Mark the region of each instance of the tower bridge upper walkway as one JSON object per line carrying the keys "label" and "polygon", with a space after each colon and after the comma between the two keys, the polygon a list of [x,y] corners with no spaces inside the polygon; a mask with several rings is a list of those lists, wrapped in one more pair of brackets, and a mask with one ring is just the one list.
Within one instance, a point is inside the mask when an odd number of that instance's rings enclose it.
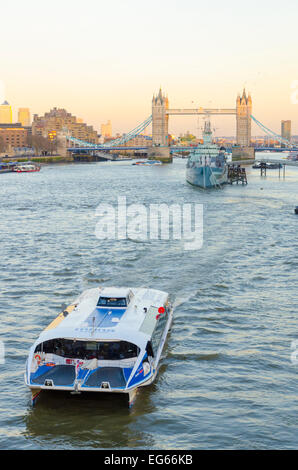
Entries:
{"label": "tower bridge upper walkway", "polygon": [[203,108],[196,108],[192,109],[182,108],[181,109],[177,108],[178,109],[168,109],[165,111],[166,115],[236,115],[237,110],[235,109],[223,109],[217,108],[219,109]]}

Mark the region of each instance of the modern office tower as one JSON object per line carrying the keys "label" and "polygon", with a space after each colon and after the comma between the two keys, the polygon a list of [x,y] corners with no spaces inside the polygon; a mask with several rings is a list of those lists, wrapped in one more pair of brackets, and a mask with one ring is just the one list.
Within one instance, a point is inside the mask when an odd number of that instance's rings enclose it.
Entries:
{"label": "modern office tower", "polygon": [[106,124],[102,124],[101,127],[101,135],[104,137],[108,137],[108,138],[112,136],[112,127],[110,119]]}
{"label": "modern office tower", "polygon": [[18,122],[22,124],[22,126],[29,127],[30,125],[30,112],[29,108],[19,108],[18,113]]}
{"label": "modern office tower", "polygon": [[[289,120],[282,120],[281,123],[281,136],[284,140],[285,139],[290,142],[291,140],[291,121]],[[282,144],[282,146],[285,146],[285,144]]]}
{"label": "modern office tower", "polygon": [[0,106],[0,124],[11,124],[12,122],[12,111],[11,107],[7,101],[4,101]]}

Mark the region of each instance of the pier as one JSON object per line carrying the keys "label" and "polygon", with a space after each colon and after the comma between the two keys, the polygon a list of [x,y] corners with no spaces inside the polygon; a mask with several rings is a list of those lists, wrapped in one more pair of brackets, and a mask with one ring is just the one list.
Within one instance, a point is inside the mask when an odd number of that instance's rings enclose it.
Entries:
{"label": "pier", "polygon": [[239,166],[241,165],[237,165],[231,164],[233,165],[228,165],[228,180],[229,184],[233,184],[234,182],[237,184],[241,183],[243,184],[247,184],[247,182],[246,169],[241,167]]}

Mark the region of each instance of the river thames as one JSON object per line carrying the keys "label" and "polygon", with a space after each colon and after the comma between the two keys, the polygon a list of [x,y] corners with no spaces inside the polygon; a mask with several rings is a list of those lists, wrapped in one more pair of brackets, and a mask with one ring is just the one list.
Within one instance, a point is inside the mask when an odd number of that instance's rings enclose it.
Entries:
{"label": "river thames", "polygon": [[[47,166],[38,173],[1,175],[0,198],[1,248],[0,293],[0,337],[5,347],[5,362],[0,365],[0,448],[8,449],[297,449],[297,366],[291,359],[291,343],[298,339],[297,318],[298,216],[293,213],[298,201],[298,168],[287,167],[285,179],[278,177],[278,170],[270,170],[261,179],[259,170],[247,169],[248,185],[227,185],[223,189],[204,191],[187,184],[185,180],[186,160],[176,159],[172,165],[135,167],[129,161]],[[34,409],[30,402],[31,394],[24,384],[25,361],[30,347],[41,332],[59,312],[63,304],[69,304],[82,290],[98,286],[146,286],[168,291],[174,300],[174,323],[163,354],[162,366],[154,384],[141,390],[132,409],[128,410],[122,397],[42,393]],[[117,204],[117,196],[126,196],[128,203],[204,204],[204,240],[202,249],[186,251],[180,240],[100,240],[95,235],[97,206],[101,203]]]}

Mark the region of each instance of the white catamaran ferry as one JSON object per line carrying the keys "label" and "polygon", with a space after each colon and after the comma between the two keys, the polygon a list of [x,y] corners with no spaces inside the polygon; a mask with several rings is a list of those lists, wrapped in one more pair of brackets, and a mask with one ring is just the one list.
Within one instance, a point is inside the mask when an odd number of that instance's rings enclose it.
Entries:
{"label": "white catamaran ferry", "polygon": [[156,376],[163,348],[172,322],[173,310],[169,302],[168,293],[162,291],[144,288],[103,288],[99,287],[84,291],[77,299],[55,318],[41,334],[30,350],[26,365],[25,383],[31,389],[33,405],[42,390],[64,390],[72,393],[91,392],[114,392],[127,394],[130,407],[133,402],[138,388],[152,383]]}

